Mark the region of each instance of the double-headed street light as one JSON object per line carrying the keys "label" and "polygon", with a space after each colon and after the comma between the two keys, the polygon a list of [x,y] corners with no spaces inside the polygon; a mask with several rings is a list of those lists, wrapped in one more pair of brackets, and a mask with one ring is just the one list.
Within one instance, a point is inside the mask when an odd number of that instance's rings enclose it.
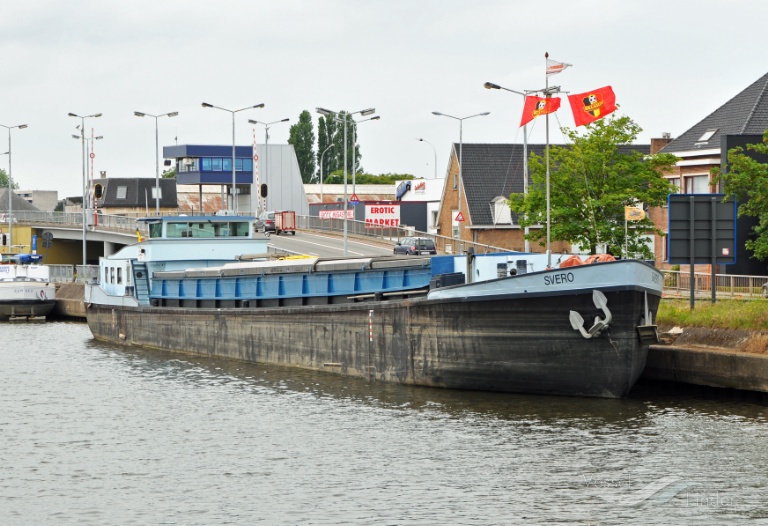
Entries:
{"label": "double-headed street light", "polygon": [[434,179],[437,179],[437,157],[436,150],[433,144],[426,140],[422,138],[417,138],[418,141],[427,143],[428,144],[432,147],[434,154]]}
{"label": "double-headed street light", "polygon": [[[432,113],[437,116],[442,116],[454,119],[460,121],[460,138],[459,159],[458,182],[458,206],[457,204],[458,214],[461,214],[461,193],[463,181],[462,180],[462,162],[463,140],[463,121],[478,116],[486,116],[490,114],[490,112],[485,112],[476,114],[461,118],[439,112],[433,111]],[[459,221],[458,230],[458,239],[461,240],[461,221]]]}
{"label": "double-headed street light", "polygon": [[[528,180],[529,178],[527,144],[527,122],[523,127],[524,148],[523,153],[524,158],[523,163],[523,170],[524,174],[523,179],[523,191],[526,196],[528,192]],[[493,89],[504,90],[522,96],[524,100],[528,93],[523,92],[511,89],[489,82],[484,82],[484,89]],[[525,230],[524,249],[526,253],[530,252],[530,242],[528,238],[529,232],[529,227],[525,226]]]}
{"label": "double-headed street light", "polygon": [[232,209],[236,216],[237,212],[237,190],[236,183],[235,160],[235,113],[251,109],[262,108],[264,107],[264,103],[246,107],[236,110],[232,110],[220,107],[204,102],[202,104],[202,108],[213,108],[232,113],[232,202],[233,204]]}
{"label": "double-headed street light", "polygon": [[363,116],[369,116],[375,113],[375,109],[371,108],[350,113],[346,112],[343,113],[343,118],[338,117],[340,113],[317,106],[316,111],[320,114],[326,117],[333,117],[335,121],[344,123],[344,148],[343,152],[344,166],[344,180],[343,231],[343,239],[344,255],[346,256],[348,252],[347,248],[348,232],[348,220],[347,215],[348,205],[347,182],[347,125],[350,115],[359,114]]}
{"label": "double-headed street light", "polygon": [[[269,133],[269,129],[271,125],[284,122],[288,122],[290,118],[284,118],[284,119],[267,123],[249,119],[248,122],[255,125],[260,124],[265,127],[265,166],[264,181],[267,185],[267,189],[269,189],[269,153],[268,147]],[[257,209],[260,209],[260,200],[257,200]],[[269,211],[269,207],[265,199],[265,208]],[[261,198],[261,188],[258,188],[259,196]],[[269,192],[267,192],[267,197],[268,199]]]}
{"label": "double-headed street light", "polygon": [[157,115],[150,114],[137,111],[134,111],[134,116],[141,117],[149,116],[155,119],[156,143],[156,186],[155,190],[156,212],[156,216],[160,216],[160,209],[159,205],[160,197],[160,186],[159,181],[160,177],[159,158],[159,150],[158,127],[158,119],[161,117],[169,117],[169,118],[178,116],[178,112],[173,112]]}
{"label": "double-headed street light", "polygon": [[99,113],[85,116],[81,116],[73,113],[69,113],[68,116],[81,119],[80,132],[80,136],[82,148],[82,154],[81,152],[82,162],[83,192],[82,213],[82,263],[84,267],[87,263],[87,251],[86,253],[87,239],[86,218],[87,216],[86,203],[88,188],[87,189],[86,168],[85,147],[84,122],[86,118],[97,118],[102,116],[102,113]]}
{"label": "double-headed street light", "polygon": [[26,124],[10,126],[0,124],[0,125],[8,130],[8,167],[9,165],[8,174],[8,229],[9,233],[8,238],[9,253],[11,251],[13,246],[12,239],[12,224],[13,220],[12,211],[12,203],[13,185],[11,165],[12,165],[11,160],[11,129],[23,129],[29,127]]}

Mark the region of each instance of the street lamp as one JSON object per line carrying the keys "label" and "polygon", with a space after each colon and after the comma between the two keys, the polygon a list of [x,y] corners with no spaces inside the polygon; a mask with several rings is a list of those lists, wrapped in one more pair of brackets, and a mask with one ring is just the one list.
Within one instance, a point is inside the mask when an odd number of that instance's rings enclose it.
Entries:
{"label": "street lamp", "polygon": [[83,194],[82,211],[82,242],[83,246],[82,251],[82,256],[83,266],[85,266],[87,262],[87,256],[86,249],[87,241],[86,218],[87,211],[86,210],[87,188],[85,151],[85,138],[84,131],[85,129],[84,122],[86,118],[97,118],[102,116],[102,113],[99,113],[85,116],[81,116],[73,113],[69,113],[68,116],[82,119],[81,120],[80,131],[80,135],[82,151],[81,155],[82,159]]}
{"label": "street lamp", "polygon": [[[523,126],[524,138],[524,149],[523,153],[524,157],[523,164],[523,172],[524,170],[523,183],[524,195],[527,195],[528,191],[528,182],[529,178],[527,144],[527,123]],[[525,99],[529,92],[527,93],[511,89],[489,82],[484,82],[484,88],[489,89],[496,89],[503,90],[520,95]],[[525,231],[524,248],[525,252],[530,252],[530,243],[528,238],[529,232],[529,227],[525,226]]]}
{"label": "street lamp", "polygon": [[[291,119],[286,118],[284,119],[267,123],[255,120],[247,120],[251,124],[260,124],[265,126],[265,174],[264,180],[267,185],[267,189],[269,189],[269,156],[268,151],[269,129],[271,125],[284,122],[287,122]],[[265,206],[268,211],[269,207],[265,199]],[[257,209],[260,207],[259,202],[257,199]],[[259,197],[261,190],[259,187]],[[269,196],[269,192],[268,191],[267,200]]]}
{"label": "street lamp", "polygon": [[12,223],[13,219],[12,214],[12,200],[13,186],[11,164],[11,130],[15,128],[18,129],[23,129],[29,126],[25,124],[12,126],[8,126],[0,124],[0,125],[8,130],[8,164],[9,168],[8,173],[8,228],[9,231],[8,240],[9,253],[11,251],[13,246],[12,241]]}
{"label": "street lamp", "polygon": [[348,232],[348,220],[347,215],[348,205],[347,182],[347,125],[350,115],[359,114],[363,116],[368,116],[375,113],[375,109],[371,108],[351,113],[343,112],[343,119],[339,117],[339,113],[318,106],[315,111],[326,117],[333,116],[334,120],[344,123],[344,148],[343,152],[344,166],[344,180],[343,233],[343,237],[344,255],[346,256],[348,252],[347,248]]}
{"label": "street lamp", "polygon": [[353,147],[352,170],[353,177],[352,190],[353,195],[356,195],[356,132],[357,124],[363,122],[376,120],[380,120],[380,116],[375,116],[367,119],[363,119],[358,121],[352,121],[356,124],[353,128],[353,139],[352,143]]}
{"label": "street lamp", "polygon": [[[460,121],[460,140],[459,159],[458,182],[458,213],[461,214],[461,204],[462,176],[462,162],[463,140],[463,121],[478,116],[486,116],[490,114],[490,112],[485,112],[476,114],[461,118],[439,112],[433,111],[432,113],[437,116],[442,116],[454,119]],[[458,229],[458,239],[461,240],[461,222],[459,222]]]}
{"label": "street lamp", "polygon": [[437,159],[436,150],[433,144],[426,140],[422,138],[417,138],[416,140],[427,143],[428,144],[432,147],[434,154],[434,171],[435,173],[434,178],[437,179],[437,164],[436,166]]}
{"label": "street lamp", "polygon": [[325,153],[331,149],[335,145],[331,143],[322,153],[320,159],[320,203],[322,207],[323,201],[323,175],[324,157]]}
{"label": "street lamp", "polygon": [[[87,163],[86,174],[87,179],[88,183],[87,183],[89,190],[92,188],[93,182],[93,160],[95,156],[93,152],[93,141],[103,139],[103,136],[98,136],[94,137],[85,137],[86,145],[86,151],[91,153],[89,155],[90,159],[90,163]],[[80,135],[73,135],[71,136],[75,139],[80,139]],[[95,208],[95,198],[94,200],[94,210]],[[90,199],[90,191],[88,196]],[[92,133],[93,135],[93,128]],[[95,210],[94,213],[95,216]]]}
{"label": "street lamp", "polygon": [[155,190],[156,212],[156,216],[159,216],[160,210],[159,204],[160,194],[160,189],[159,180],[160,176],[159,167],[159,151],[158,128],[158,118],[163,117],[169,117],[169,118],[178,116],[178,112],[173,112],[157,115],[150,114],[137,111],[134,111],[134,115],[138,117],[143,117],[147,116],[155,118],[156,144],[156,186]]}
{"label": "street lamp", "polygon": [[237,212],[237,190],[236,185],[235,162],[235,113],[246,110],[264,107],[264,103],[235,110],[231,110],[203,102],[201,107],[208,108],[213,108],[232,113],[232,200],[233,204],[232,209],[236,216]]}

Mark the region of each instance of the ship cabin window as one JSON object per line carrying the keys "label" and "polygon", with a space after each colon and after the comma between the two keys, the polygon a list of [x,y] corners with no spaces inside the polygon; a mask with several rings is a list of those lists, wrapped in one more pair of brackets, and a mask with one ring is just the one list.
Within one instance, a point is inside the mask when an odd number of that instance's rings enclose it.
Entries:
{"label": "ship cabin window", "polygon": [[158,238],[162,237],[162,223],[158,222],[156,223],[150,223],[149,226],[149,237],[152,238]]}
{"label": "ship cabin window", "polygon": [[189,237],[189,231],[187,223],[181,223],[169,222],[166,226],[166,236],[169,238],[174,238]]}
{"label": "ship cabin window", "polygon": [[230,231],[232,236],[239,237],[249,237],[249,222],[232,222]]}
{"label": "ship cabin window", "polygon": [[118,267],[117,270],[117,284],[122,284],[122,268]]}
{"label": "ship cabin window", "polygon": [[115,283],[115,269],[114,267],[110,267],[110,283]]}

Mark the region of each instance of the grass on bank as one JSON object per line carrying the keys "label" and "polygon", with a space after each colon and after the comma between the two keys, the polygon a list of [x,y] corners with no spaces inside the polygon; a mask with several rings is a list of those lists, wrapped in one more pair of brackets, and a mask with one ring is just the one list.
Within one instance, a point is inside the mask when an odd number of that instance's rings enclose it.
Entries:
{"label": "grass on bank", "polygon": [[719,300],[713,305],[710,300],[696,300],[694,310],[690,310],[690,301],[686,299],[663,299],[659,307],[657,317],[657,324],[663,326],[697,327],[712,328],[759,330],[768,330],[768,300]]}

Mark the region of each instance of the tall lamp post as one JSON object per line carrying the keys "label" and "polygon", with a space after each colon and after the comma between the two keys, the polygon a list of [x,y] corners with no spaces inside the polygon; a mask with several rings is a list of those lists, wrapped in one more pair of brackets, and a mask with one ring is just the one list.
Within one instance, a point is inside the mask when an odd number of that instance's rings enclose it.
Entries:
{"label": "tall lamp post", "polygon": [[352,191],[353,195],[356,195],[356,141],[357,137],[356,132],[357,124],[368,121],[379,120],[381,117],[377,115],[367,119],[363,119],[358,121],[353,121],[356,124],[353,128],[352,147],[353,145],[352,166],[352,178],[353,176]]}
{"label": "tall lamp post", "polygon": [[[269,129],[271,125],[284,122],[288,122],[290,119],[285,117],[284,119],[267,123],[255,120],[248,119],[248,122],[255,125],[260,124],[265,127],[265,175],[264,180],[267,185],[267,189],[269,189],[269,152],[268,148],[269,134]],[[269,196],[269,191],[265,203],[267,210],[269,210],[268,202]],[[258,191],[260,192],[260,188]]]}
{"label": "tall lamp post", "polygon": [[422,138],[417,138],[418,141],[424,142],[428,144],[432,147],[434,154],[434,178],[437,179],[437,167],[436,163],[437,161],[437,157],[436,150],[433,144],[426,140]]}
{"label": "tall lamp post", "polygon": [[[96,156],[93,152],[93,145],[95,140],[99,140],[103,139],[103,136],[99,136],[93,137],[85,137],[86,145],[86,152],[90,152],[89,156],[90,158],[90,163],[87,164],[86,171],[86,175],[88,188],[91,188],[93,181],[93,158]],[[79,140],[81,137],[78,135],[73,134],[72,137]],[[93,128],[92,133],[93,135]]]}
{"label": "tall lamp post", "polygon": [[375,109],[371,108],[351,113],[343,112],[343,118],[339,118],[339,112],[335,112],[318,106],[315,111],[326,117],[332,116],[338,122],[343,122],[344,126],[344,148],[343,152],[344,166],[344,180],[343,233],[343,239],[344,255],[348,255],[348,219],[347,215],[348,205],[347,182],[347,173],[348,169],[347,160],[347,125],[350,115],[359,114],[363,116],[368,116],[375,113]]}
{"label": "tall lamp post", "polygon": [[322,153],[320,159],[320,203],[322,207],[323,201],[323,177],[324,157],[325,153],[329,151],[333,146],[334,146],[332,142]]}
{"label": "tall lamp post", "polygon": [[[524,148],[523,153],[524,158],[523,163],[523,170],[524,174],[523,179],[523,192],[526,196],[528,192],[529,173],[528,166],[527,137],[527,122],[523,127]],[[489,82],[484,82],[484,88],[489,89],[493,89],[504,90],[522,96],[524,100],[528,93],[511,89]],[[525,252],[530,252],[530,242],[528,238],[529,232],[529,227],[525,226],[525,231],[524,248]]]}
{"label": "tall lamp post", "polygon": [[156,212],[156,216],[160,216],[160,209],[159,205],[160,195],[160,185],[159,181],[160,177],[159,158],[159,149],[158,126],[158,119],[161,117],[168,117],[170,118],[178,116],[178,112],[172,112],[156,115],[135,111],[134,112],[134,116],[141,117],[149,116],[155,119],[156,159],[156,186],[155,190]]}
{"label": "tall lamp post", "polygon": [[[476,114],[461,118],[439,112],[433,111],[432,113],[437,116],[442,116],[458,120],[460,124],[460,140],[459,159],[458,182],[458,206],[457,204],[458,213],[461,213],[461,193],[463,181],[462,180],[462,163],[463,141],[463,121],[478,116],[486,116],[490,114],[490,112],[485,112]],[[461,240],[461,222],[459,222],[458,231],[458,239]]]}
{"label": "tall lamp post", "polygon": [[86,219],[87,215],[86,205],[87,193],[86,165],[85,146],[85,128],[84,123],[86,118],[97,118],[102,116],[102,113],[99,113],[85,116],[81,116],[73,113],[69,113],[68,116],[81,119],[80,131],[80,135],[82,151],[81,155],[82,159],[83,194],[82,197],[82,253],[82,264],[84,267],[87,263],[87,253],[86,249],[87,241]]}
{"label": "tall lamp post", "polygon": [[13,220],[12,211],[12,197],[13,191],[12,168],[12,164],[11,160],[12,156],[11,139],[11,130],[15,128],[18,129],[23,129],[29,127],[26,124],[10,126],[0,124],[0,125],[8,130],[8,167],[9,165],[8,174],[8,229],[9,233],[8,238],[8,242],[9,252],[12,251],[13,244],[12,239],[12,224]]}
{"label": "tall lamp post", "polygon": [[235,113],[246,110],[264,107],[264,103],[235,110],[231,110],[203,102],[202,105],[203,108],[213,108],[232,113],[232,202],[233,204],[232,209],[236,216],[237,212],[237,189],[236,184],[235,161]]}

